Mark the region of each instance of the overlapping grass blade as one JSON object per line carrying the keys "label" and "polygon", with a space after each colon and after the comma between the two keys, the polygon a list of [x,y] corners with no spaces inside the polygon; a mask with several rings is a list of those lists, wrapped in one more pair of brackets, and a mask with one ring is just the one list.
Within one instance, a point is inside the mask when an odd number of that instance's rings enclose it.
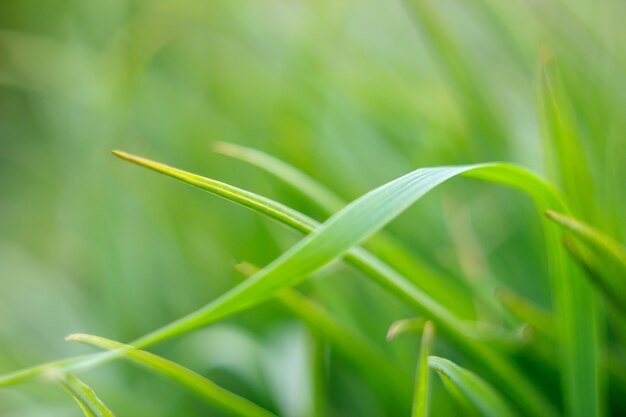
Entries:
{"label": "overlapping grass blade", "polygon": [[83,411],[86,417],[114,417],[114,415],[104,403],[100,400],[92,389],[74,375],[70,373],[59,371],[61,372],[57,378],[58,381],[75,400],[79,405]]}
{"label": "overlapping grass blade", "polygon": [[[468,329],[451,314],[388,267],[362,249],[349,249],[372,235],[431,189],[457,175],[464,174],[517,188],[529,193],[543,211],[547,207],[562,207],[560,200],[550,187],[536,177],[520,168],[504,164],[483,164],[479,165],[418,169],[367,194],[349,205],[287,252],[247,281],[205,307],[140,339],[135,344],[143,347],[208,324],[266,300],[279,290],[295,285],[311,273],[349,251],[351,262],[434,321],[438,328],[491,372],[508,394],[535,415],[556,415],[552,405],[506,360],[468,335]],[[239,191],[234,187],[139,157],[116,151],[117,156],[173,177],[194,186],[217,194],[295,225],[301,230],[311,226],[311,222],[299,215],[294,219],[292,209],[281,210],[284,206],[264,198],[255,198],[252,193]],[[574,352],[585,352],[584,362],[594,368],[597,358],[588,354],[595,354],[595,337],[589,333],[594,327],[584,326],[571,331],[571,344],[564,344],[566,350],[584,344],[591,345],[591,349],[577,350]],[[590,297],[588,293],[576,293],[573,297],[562,298],[569,305],[576,302],[578,310],[585,312],[589,309],[588,303],[578,298]],[[566,283],[555,287],[570,295],[570,281],[557,274]],[[578,356],[572,355],[568,359],[568,366],[574,361],[574,374],[579,376]],[[557,250],[548,252],[559,260],[558,244]],[[563,262],[557,262],[558,267],[565,267]]]}
{"label": "overlapping grass blade", "polygon": [[219,407],[234,416],[249,417],[276,417],[272,413],[229,391],[225,390],[206,378],[180,365],[145,351],[130,349],[126,345],[110,340],[101,337],[83,334],[76,334],[68,336],[67,341],[85,343],[106,350],[116,350],[125,349],[124,357],[142,367],[157,373],[175,381],[199,395],[199,397],[211,404]]}
{"label": "overlapping grass blade", "polygon": [[591,277],[607,299],[613,302],[619,311],[626,313],[626,250],[621,244],[611,237],[575,218],[564,214],[549,210],[546,213],[548,217],[574,235],[576,241],[583,246],[582,250],[565,239],[564,244],[572,256],[587,269]]}
{"label": "overlapping grass blade", "polygon": [[334,193],[298,169],[273,156],[255,149],[226,142],[216,142],[213,149],[218,153],[248,162],[265,170],[274,176],[284,181],[303,196],[309,198],[309,201],[328,214],[332,214],[338,211],[346,205],[346,202]]}
{"label": "overlapping grass blade", "polygon": [[[558,313],[563,317],[561,332],[564,336],[561,346],[563,354],[562,370],[568,369],[565,385],[570,412],[584,414],[597,412],[599,402],[598,373],[596,366],[598,362],[598,336],[595,310],[592,294],[587,294],[588,288],[573,271],[558,246],[554,231],[548,226],[546,230],[551,271]],[[465,175],[498,183],[524,191],[532,197],[538,208],[542,210],[547,207],[560,207],[565,211],[565,206],[554,189],[533,175],[515,166],[500,164],[496,164],[468,170]],[[580,400],[585,393],[591,393],[590,401],[584,403]]]}
{"label": "overlapping grass blade", "polygon": [[428,417],[428,404],[429,372],[428,359],[433,341],[435,330],[435,328],[432,322],[429,321],[425,323],[422,339],[415,388],[412,412],[412,417]]}
{"label": "overlapping grass blade", "polygon": [[[353,264],[412,306],[420,313],[433,320],[444,335],[478,363],[508,396],[531,415],[542,416],[556,416],[556,410],[529,381],[506,359],[473,337],[473,332],[452,314],[386,265],[360,248],[353,248],[383,227],[430,190],[449,179],[460,174],[505,185],[522,190],[530,195],[542,212],[550,208],[565,211],[557,194],[547,184],[523,169],[505,164],[488,164],[418,169],[367,194],[346,207],[317,229],[309,219],[279,204],[228,185],[142,158],[118,152],[118,156],[255,209],[304,231],[313,232],[280,257],[251,278],[208,305],[132,343],[136,348],[142,348],[209,324],[265,301],[281,290],[297,284],[311,273],[345,254]],[[592,294],[584,285],[585,281],[572,275],[567,259],[563,257],[558,240],[553,230],[547,227],[546,232],[551,269],[561,321],[563,364],[568,370],[565,388],[569,395],[577,394],[591,396],[591,404],[597,404],[597,332]],[[90,360],[82,361],[79,367],[88,368],[115,358],[133,348],[127,348]]]}
{"label": "overlapping grass blade", "polygon": [[470,407],[478,412],[479,415],[486,417],[514,417],[518,415],[502,396],[489,384],[483,379],[471,372],[461,367],[446,359],[434,356],[428,358],[428,365],[435,370],[441,377],[444,384],[449,391],[454,396],[466,407]]}
{"label": "overlapping grass blade", "polygon": [[626,271],[626,249],[621,244],[611,237],[579,220],[571,216],[551,210],[545,211],[548,217],[569,231],[573,233],[590,247],[609,256]]}
{"label": "overlapping grass blade", "polygon": [[252,193],[244,192],[233,187],[142,158],[117,152],[120,157],[171,176],[200,188],[207,189],[232,200],[257,209],[277,219],[312,233],[276,260],[249,279],[204,308],[142,339],[142,343],[153,343],[202,326],[266,300],[280,290],[295,285],[311,273],[350,251],[354,247],[376,232],[431,189],[450,178],[475,167],[458,167],[423,169],[415,171],[367,194],[342,210],[318,228],[312,220],[265,198],[256,198]]}
{"label": "overlapping grass blade", "polygon": [[[367,242],[366,247],[370,248],[377,256],[413,282],[421,289],[452,311],[458,315],[469,319],[475,315],[472,299],[467,293],[471,289],[437,272],[414,254],[410,253],[404,246],[389,235],[381,232]],[[303,172],[279,159],[258,150],[235,144],[223,142],[217,142],[214,148],[217,152],[249,163],[262,169],[289,186],[328,215],[331,215],[348,204],[333,192]]]}

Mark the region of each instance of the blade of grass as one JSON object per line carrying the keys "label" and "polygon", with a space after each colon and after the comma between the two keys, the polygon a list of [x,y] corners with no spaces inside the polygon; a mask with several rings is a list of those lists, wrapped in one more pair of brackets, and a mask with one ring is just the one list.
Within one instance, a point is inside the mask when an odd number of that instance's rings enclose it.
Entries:
{"label": "blade of grass", "polygon": [[415,380],[413,401],[412,406],[412,417],[426,417],[429,413],[428,405],[429,397],[429,374],[428,359],[433,341],[435,332],[435,327],[433,323],[422,318],[407,319],[394,322],[390,327],[387,336],[387,340],[391,341],[400,334],[411,331],[422,331],[422,338]]}
{"label": "blade of grass", "polygon": [[575,218],[549,209],[546,213],[548,218],[552,220],[566,230],[572,233],[575,239],[581,246],[576,245],[569,239],[562,239],[563,244],[569,253],[583,268],[594,284],[599,288],[601,293],[611,302],[621,314],[626,314],[626,250],[621,244],[611,237]]}
{"label": "blade of grass", "polygon": [[399,320],[391,324],[386,337],[389,342],[394,339],[399,335],[411,331],[417,331],[415,332],[423,331],[425,325],[427,321],[426,319],[420,317],[420,318],[407,319]]}
{"label": "blade of grass", "polygon": [[622,272],[626,272],[626,249],[621,244],[611,237],[581,221],[571,216],[551,210],[546,210],[546,216],[567,230],[571,232],[588,246],[598,251],[607,255],[623,268]]}
{"label": "blade of grass", "polygon": [[[571,239],[564,236],[562,240],[563,245],[567,251],[585,273],[590,280],[599,290],[602,295],[614,306],[616,311],[622,315],[626,314],[626,304],[624,304],[625,294],[624,288],[619,288],[619,285],[623,287],[623,283],[616,279],[617,277],[607,270],[607,265],[602,262],[592,251],[585,250],[578,245]],[[622,319],[617,322],[621,325]]]}
{"label": "blade of grass", "polygon": [[114,417],[114,415],[98,397],[92,389],[74,375],[71,373],[61,372],[56,379],[75,400],[79,405],[87,417]]}
{"label": "blade of grass", "polygon": [[346,202],[333,192],[316,181],[312,178],[296,168],[273,156],[255,149],[227,142],[215,142],[212,149],[217,153],[244,161],[260,168],[271,174],[275,177],[283,181],[327,214],[332,214],[338,211],[346,205]]}
{"label": "blade of grass", "polygon": [[[473,317],[475,313],[471,298],[467,296],[468,287],[463,286],[448,277],[443,276],[413,254],[391,236],[382,231],[364,245],[370,249],[380,258],[444,305],[450,310],[464,317]],[[216,142],[213,147],[216,152],[251,164],[265,171],[286,184],[329,216],[348,204],[333,192],[303,172],[281,160],[258,150],[226,142]]]}
{"label": "blade of grass", "polygon": [[249,279],[206,307],[142,339],[142,343],[152,343],[197,328],[233,313],[250,307],[273,296],[279,290],[295,285],[311,273],[344,254],[380,229],[428,191],[448,179],[473,167],[456,167],[417,170],[369,193],[348,206],[316,229],[314,224],[310,219],[294,215],[293,210],[284,210],[282,206],[267,199],[255,200],[250,192],[240,193],[233,187],[132,155],[116,152],[117,156],[174,177],[197,187],[217,191],[221,195],[246,205],[256,207],[278,219],[287,219],[290,224],[296,223],[300,229],[308,229],[311,233],[283,255]]}
{"label": "blade of grass", "polygon": [[[307,190],[308,193],[315,193],[321,186],[295,169],[290,167],[283,162],[272,157],[252,149],[230,144],[221,144],[217,149],[231,156],[240,158],[261,167],[276,176],[284,180],[289,177],[294,170],[298,173],[293,176],[297,179],[292,184],[295,189]],[[329,200],[328,195],[335,202],[335,206],[339,206],[339,199],[331,193],[324,189],[324,191],[319,197],[319,201]],[[514,186],[532,194],[537,194],[526,185],[519,183],[515,184],[504,184]],[[550,320],[543,322],[539,320],[534,320],[534,324],[543,330],[547,331],[546,327],[549,326]],[[559,205],[562,203],[551,201],[552,202],[538,201],[538,205],[549,205],[554,204]],[[395,248],[391,245],[387,245],[386,241],[384,247],[389,247],[393,254]],[[552,328],[548,334],[554,335],[555,328]],[[575,349],[570,345],[568,349],[570,352]],[[317,201],[311,195],[310,201]],[[566,369],[570,366],[565,364],[562,368]],[[426,279],[425,282],[434,282],[430,279]],[[434,296],[435,299],[441,300],[441,297]],[[304,178],[304,183],[300,182],[300,178]],[[426,291],[430,293],[438,293],[435,291]],[[428,284],[422,286],[428,289]],[[585,371],[589,374],[589,368]],[[549,196],[546,200],[550,200]]]}
{"label": "blade of grass", "polygon": [[[482,366],[508,395],[530,414],[540,416],[557,416],[553,407],[533,385],[508,360],[474,338],[471,330],[444,308],[386,265],[361,249],[353,247],[372,235],[431,189],[451,178],[460,174],[517,188],[529,194],[542,212],[549,208],[565,209],[560,199],[551,187],[530,173],[518,167],[505,164],[496,164],[418,169],[367,194],[349,205],[316,230],[303,216],[291,217],[296,212],[268,199],[260,198],[231,186],[139,157],[117,152],[118,156],[260,211],[303,230],[311,229],[315,231],[250,279],[206,306],[137,340],[133,345],[142,348],[209,324],[267,300],[280,290],[297,284],[309,274],[349,252],[351,263],[415,308],[420,313],[434,321],[443,334]],[[572,394],[582,387],[595,396],[597,385],[596,369],[597,359],[597,340],[594,310],[591,294],[579,287],[586,282],[573,278],[553,232],[548,227],[546,232],[557,304],[562,307],[563,321],[563,364],[568,368],[566,389]],[[116,358],[126,352],[122,350],[83,361],[73,368],[89,368]]]}
{"label": "blade of grass", "polygon": [[210,404],[217,406],[232,415],[244,417],[275,417],[273,414],[237,395],[220,387],[206,378],[180,365],[145,351],[131,349],[126,345],[110,340],[101,337],[83,334],[74,334],[67,337],[68,341],[84,343],[106,350],[115,350],[126,349],[123,357],[144,368],[162,375],[184,386],[195,393]]}
{"label": "blade of grass", "polygon": [[446,359],[434,356],[428,358],[428,365],[435,370],[441,377],[445,385],[457,399],[467,406],[467,404],[471,405],[480,415],[487,417],[513,417],[518,415],[500,394],[490,385],[484,380],[478,376]]}
{"label": "blade of grass", "polygon": [[96,417],[96,415],[92,413],[88,407],[88,406],[81,402],[81,400],[75,397],[74,398],[75,400],[83,412],[83,414],[87,417]]}
{"label": "blade of grass", "polygon": [[[418,169],[369,193],[347,206],[309,236],[249,280],[203,308],[140,339],[133,344],[143,347],[205,325],[264,301],[281,289],[297,284],[308,274],[349,251],[352,263],[415,307],[419,312],[432,319],[443,332],[488,369],[498,381],[521,406],[532,410],[535,415],[556,415],[554,409],[528,381],[504,358],[467,336],[468,329],[445,309],[390,268],[360,248],[349,250],[378,230],[431,189],[457,175],[462,174],[520,189],[528,193],[543,211],[547,207],[562,207],[562,203],[553,189],[536,177],[521,168],[504,164],[482,164],[482,165]],[[175,178],[194,186],[217,194],[280,219],[304,229],[313,226],[302,216],[292,219],[293,210],[281,210],[283,206],[265,198],[255,199],[251,192],[240,192],[234,187],[142,158],[115,151],[117,156]],[[587,337],[590,329],[595,330],[593,326],[576,328],[571,337],[572,343],[595,343],[595,337]],[[563,276],[557,274],[553,277],[563,279],[566,284],[554,287],[569,292],[568,282]],[[585,356],[584,362],[593,367],[597,358]],[[578,293],[571,301],[578,302],[577,297],[585,297],[588,293]],[[572,354],[567,365],[580,359]],[[595,353],[594,348],[583,352]],[[574,364],[574,371],[581,366]],[[559,254],[551,250],[549,254]]]}
{"label": "blade of grass", "polygon": [[417,375],[415,385],[415,389],[412,412],[412,417],[427,417],[429,413],[428,408],[428,400],[429,374],[428,359],[433,341],[435,330],[434,324],[428,320],[425,324],[422,338]]}

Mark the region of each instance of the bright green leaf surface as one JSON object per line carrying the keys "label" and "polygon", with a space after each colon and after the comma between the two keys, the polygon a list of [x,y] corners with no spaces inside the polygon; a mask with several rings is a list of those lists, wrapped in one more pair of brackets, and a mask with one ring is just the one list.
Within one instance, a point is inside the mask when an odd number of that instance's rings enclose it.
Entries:
{"label": "bright green leaf surface", "polygon": [[482,417],[511,417],[518,416],[497,391],[484,380],[473,373],[460,367],[449,360],[434,356],[428,358],[428,365],[436,371],[442,378],[446,386],[459,401],[467,407],[473,407]]}
{"label": "bright green leaf surface", "polygon": [[70,373],[62,373],[58,378],[59,383],[69,392],[82,409],[86,417],[114,417],[114,415],[97,396],[93,390],[74,375]]}

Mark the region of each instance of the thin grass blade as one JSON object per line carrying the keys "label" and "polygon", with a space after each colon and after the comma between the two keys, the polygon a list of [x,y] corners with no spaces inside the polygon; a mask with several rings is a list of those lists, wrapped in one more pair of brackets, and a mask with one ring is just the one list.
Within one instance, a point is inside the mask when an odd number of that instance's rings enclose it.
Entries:
{"label": "thin grass blade", "polygon": [[549,209],[546,214],[549,218],[567,230],[571,232],[588,246],[601,253],[604,253],[623,268],[622,272],[626,272],[626,248],[614,239],[602,232],[575,218]]}
{"label": "thin grass blade", "polygon": [[[381,259],[413,282],[420,288],[453,312],[468,319],[475,317],[475,307],[471,297],[467,293],[473,289],[441,274],[419,258],[416,254],[409,251],[399,242],[389,235],[382,231],[367,242],[366,246]],[[289,164],[272,156],[258,150],[226,142],[218,142],[213,146],[216,152],[238,159],[258,167],[286,184],[328,215],[332,215],[348,204],[343,199],[311,177]]]}
{"label": "thin grass blade", "polygon": [[[479,164],[481,165],[418,169],[369,193],[347,206],[282,256],[247,281],[205,307],[132,343],[143,347],[211,323],[264,301],[280,290],[297,284],[309,274],[348,252],[352,246],[357,245],[376,232],[431,189],[451,178],[461,174],[509,186],[527,192],[542,211],[549,207],[563,207],[557,193],[544,182],[523,169],[505,164]],[[437,326],[487,368],[510,395],[537,415],[555,415],[554,409],[528,381],[504,359],[466,335],[467,329],[454,316],[376,259],[362,250],[352,249],[353,262],[383,285],[414,305],[421,313],[437,322]],[[305,229],[312,226],[301,219],[296,221],[287,213],[281,211],[278,203],[262,204],[269,199],[256,200],[251,192],[237,193],[235,187],[229,186],[152,161],[116,151],[117,156],[173,177],[196,187],[204,189],[251,207]],[[594,314],[588,314],[583,321],[563,321],[568,325],[576,322],[578,327],[569,329],[568,343],[564,345],[568,366],[573,364],[573,375],[588,377],[596,372],[596,337],[592,333],[596,330],[595,326],[583,326]],[[570,293],[572,288],[564,273],[565,266],[557,249],[548,251],[554,257],[556,274],[551,275],[566,282],[554,287],[569,297],[556,297],[568,307],[568,312],[575,310],[583,315],[593,307],[585,297],[591,297],[587,292]],[[579,349],[577,344],[587,344],[589,348]],[[547,233],[549,242],[553,242],[551,234]]]}
{"label": "thin grass blade", "polygon": [[433,341],[435,332],[435,328],[433,323],[429,321],[425,323],[424,328],[421,345],[415,388],[412,412],[412,417],[427,417],[429,413],[428,406],[429,394],[428,390],[429,386],[429,372],[428,359]]}
{"label": "thin grass blade", "polygon": [[[346,207],[276,260],[249,279],[204,308],[142,339],[142,343],[154,343],[205,325],[237,312],[251,307],[269,298],[282,289],[296,285],[311,273],[342,256],[379,230],[432,188],[461,173],[476,167],[475,166],[422,169],[413,172],[369,193]],[[174,177],[200,188],[213,188],[216,182],[142,158],[117,152],[117,156]],[[262,210],[266,213],[282,218],[289,217],[274,202],[270,205],[264,204]],[[243,201],[241,195],[237,196],[237,201],[259,207],[258,203],[251,203],[251,196],[248,192]],[[233,196],[235,187],[231,187],[226,196]],[[312,226],[308,221],[300,219],[299,224]]]}
{"label": "thin grass blade", "polygon": [[[136,341],[132,345],[142,348],[209,324],[265,301],[280,290],[297,284],[309,274],[345,254],[349,255],[351,263],[415,308],[420,313],[432,319],[446,336],[480,364],[509,396],[532,415],[543,416],[558,415],[553,407],[531,383],[507,360],[473,337],[472,331],[438,303],[420,291],[392,269],[360,248],[352,248],[376,232],[431,189],[453,177],[461,174],[522,190],[531,196],[541,211],[551,208],[565,210],[561,200],[551,187],[530,173],[518,167],[505,164],[496,164],[418,169],[367,194],[346,207],[317,229],[310,219],[280,204],[228,185],[142,158],[119,152],[114,153],[120,157],[257,210],[298,229],[311,234],[252,278],[201,309]],[[557,303],[564,318],[562,322],[564,367],[568,368],[566,390],[570,395],[583,388],[595,398],[597,394],[597,332],[593,301],[590,292],[581,286],[582,281],[571,279],[567,261],[560,253],[560,247],[553,231],[547,228],[546,233]],[[116,358],[133,348],[129,347],[83,361],[73,368],[89,368]]]}
{"label": "thin grass blade", "polygon": [[434,356],[428,358],[428,365],[439,374],[452,395],[456,397],[463,404],[467,407],[470,406],[482,416],[487,417],[514,417],[518,415],[502,396],[489,384],[485,380],[473,373],[461,367],[446,359]]}
{"label": "thin grass blade", "polygon": [[114,417],[114,415],[106,405],[98,398],[93,389],[88,386],[74,375],[71,373],[62,372],[57,378],[58,381],[64,388],[75,400],[80,406],[86,417]]}
{"label": "thin grass blade", "polygon": [[213,149],[217,153],[244,161],[260,168],[264,170],[283,181],[303,196],[308,198],[309,201],[328,214],[333,214],[342,208],[347,204],[340,197],[298,169],[273,156],[255,149],[226,142],[216,142]]}
{"label": "thin grass blade", "polygon": [[572,257],[583,269],[605,298],[611,302],[621,314],[626,314],[626,249],[618,242],[611,237],[573,217],[553,211],[545,212],[549,218],[572,234],[573,238],[563,237],[562,243]]}
{"label": "thin grass blade", "polygon": [[[162,375],[177,382],[195,393],[201,398],[211,404],[219,407],[231,415],[245,417],[275,417],[273,414],[237,395],[220,387],[208,379],[180,365],[145,351],[130,349],[124,354],[125,358],[144,368]],[[85,343],[105,350],[118,350],[128,348],[129,346],[110,340],[101,337],[83,334],[68,335],[67,341]]]}

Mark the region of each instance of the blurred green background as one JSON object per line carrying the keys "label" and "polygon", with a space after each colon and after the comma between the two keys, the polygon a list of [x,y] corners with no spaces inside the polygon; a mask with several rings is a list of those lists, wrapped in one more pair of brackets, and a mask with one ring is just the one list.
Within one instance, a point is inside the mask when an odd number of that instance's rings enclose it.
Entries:
{"label": "blurred green background", "polygon": [[[368,0],[271,1],[19,0],[0,4],[0,373],[87,350],[62,341],[66,334],[83,331],[127,342],[193,310],[237,284],[233,266],[242,260],[263,266],[295,243],[300,236],[254,213],[111,157],[111,149],[122,149],[269,196],[323,220],[325,216],[283,183],[248,165],[212,152],[217,140],[252,146],[295,165],[348,200],[417,167],[501,160],[524,165],[563,185],[553,169],[559,158],[542,139],[541,112],[535,96],[543,54],[557,70],[591,174],[592,186],[580,191],[596,203],[584,217],[623,241],[626,234],[626,116],[626,30],[626,3],[620,0],[585,1],[537,0],[419,0],[415,2]],[[435,270],[462,286],[486,276],[549,309],[550,297],[539,219],[529,201],[517,193],[470,180],[455,180],[407,211],[388,230]],[[285,417],[311,416],[311,338],[304,326],[273,302],[157,348],[157,352],[186,365]],[[372,340],[407,369],[414,369],[419,338],[410,336],[388,344],[383,338],[390,323],[412,313],[353,270],[337,265],[321,272],[302,289]],[[123,416],[189,416],[222,415],[175,385],[121,363],[111,364],[85,376],[109,406]],[[341,355],[328,349],[328,416],[408,415],[409,403],[389,408]],[[0,392],[1,416],[80,416],[80,411],[57,386],[30,384]],[[435,386],[433,415],[454,415],[459,411],[440,388]],[[438,348],[456,357],[453,345]]]}

